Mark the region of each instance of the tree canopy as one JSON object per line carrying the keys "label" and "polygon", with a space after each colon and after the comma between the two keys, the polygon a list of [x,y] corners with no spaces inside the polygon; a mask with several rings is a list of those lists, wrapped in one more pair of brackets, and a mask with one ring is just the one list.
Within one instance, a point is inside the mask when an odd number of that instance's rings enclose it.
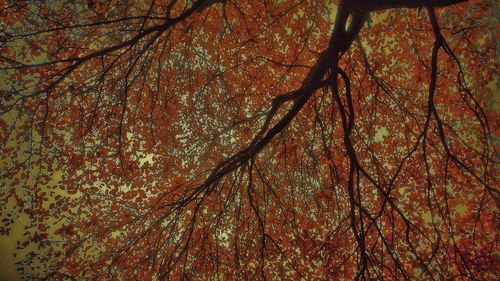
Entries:
{"label": "tree canopy", "polygon": [[17,268],[26,279],[45,278],[52,280],[91,278],[102,280],[460,280],[498,278],[500,271],[498,236],[498,141],[500,137],[497,76],[498,9],[494,1],[432,0],[347,1],[311,0],[172,0],[2,1],[0,7],[0,234],[7,235],[21,227],[15,250]]}

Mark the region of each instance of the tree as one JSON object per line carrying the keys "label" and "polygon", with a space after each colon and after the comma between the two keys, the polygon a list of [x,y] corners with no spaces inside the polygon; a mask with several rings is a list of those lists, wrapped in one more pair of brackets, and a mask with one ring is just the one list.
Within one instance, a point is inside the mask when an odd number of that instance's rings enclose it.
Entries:
{"label": "tree", "polygon": [[28,220],[18,243],[19,268],[27,278],[76,278],[160,280],[261,280],[387,279],[392,280],[493,279],[500,274],[498,256],[498,191],[495,170],[498,166],[498,110],[496,104],[496,9],[490,1],[433,0],[342,1],[256,1],[198,0],[114,1],[92,0],[84,1],[3,1],[1,12],[1,113],[2,233],[8,234],[21,216]]}

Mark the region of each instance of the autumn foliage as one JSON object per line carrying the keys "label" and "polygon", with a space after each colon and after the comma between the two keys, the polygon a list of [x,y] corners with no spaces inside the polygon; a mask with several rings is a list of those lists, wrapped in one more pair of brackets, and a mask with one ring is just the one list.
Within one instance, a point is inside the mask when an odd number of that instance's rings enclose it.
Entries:
{"label": "autumn foliage", "polygon": [[499,112],[497,90],[498,10],[493,1],[427,0],[350,1],[308,0],[272,1],[235,0],[77,1],[2,1],[0,8],[0,234],[8,235],[20,220],[26,221],[16,249],[17,268],[27,279],[74,280],[264,280],[496,280],[500,274],[498,170]]}

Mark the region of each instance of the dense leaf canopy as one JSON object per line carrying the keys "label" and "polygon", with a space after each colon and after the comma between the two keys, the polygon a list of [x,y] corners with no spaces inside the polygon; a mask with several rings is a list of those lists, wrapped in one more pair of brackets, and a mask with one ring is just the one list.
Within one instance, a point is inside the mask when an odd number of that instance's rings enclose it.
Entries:
{"label": "dense leaf canopy", "polygon": [[436,280],[495,279],[500,273],[498,234],[498,142],[497,47],[499,12],[492,1],[428,0],[349,1],[313,0],[171,0],[1,1],[0,11],[0,235],[17,235],[15,263],[24,278],[96,278],[100,280],[381,280]]}

